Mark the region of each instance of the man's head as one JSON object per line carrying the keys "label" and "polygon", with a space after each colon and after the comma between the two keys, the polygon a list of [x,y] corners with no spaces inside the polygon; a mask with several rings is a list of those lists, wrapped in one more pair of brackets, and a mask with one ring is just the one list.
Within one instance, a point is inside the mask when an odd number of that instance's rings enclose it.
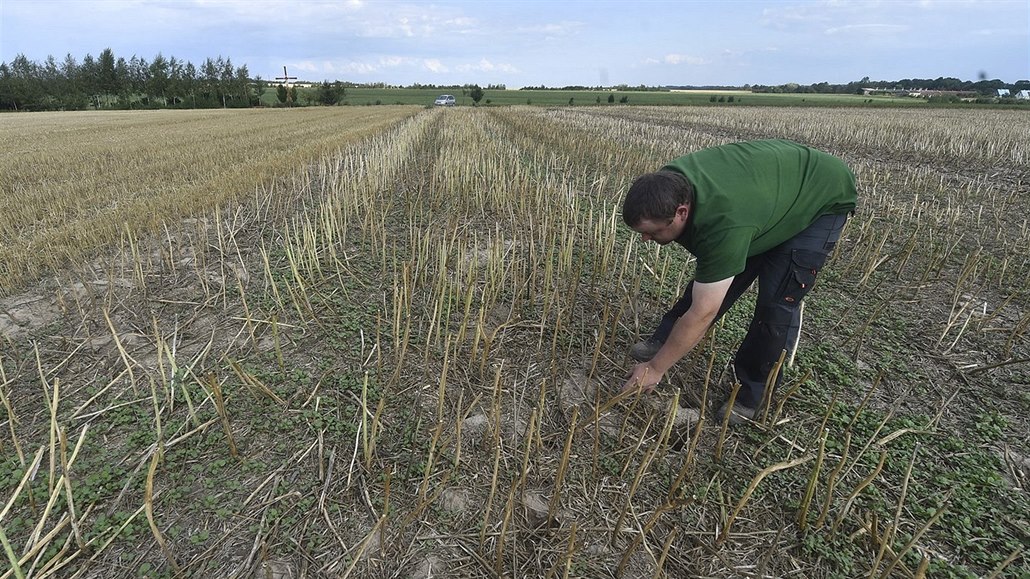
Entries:
{"label": "man's head", "polygon": [[633,182],[624,201],[622,215],[625,223],[632,229],[640,233],[644,241],[652,240],[662,245],[669,243],[682,235],[694,201],[694,190],[687,178],[678,172],[664,170],[642,175]]}

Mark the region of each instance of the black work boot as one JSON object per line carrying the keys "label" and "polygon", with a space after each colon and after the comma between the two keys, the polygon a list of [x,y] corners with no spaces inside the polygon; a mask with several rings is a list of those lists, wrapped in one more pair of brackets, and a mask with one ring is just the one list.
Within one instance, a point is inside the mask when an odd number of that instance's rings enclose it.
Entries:
{"label": "black work boot", "polygon": [[649,339],[639,342],[633,345],[630,350],[630,356],[635,360],[642,362],[650,361],[662,347],[663,343],[657,341],[650,337]]}
{"label": "black work boot", "polygon": [[736,401],[730,410],[727,400],[720,408],[717,413],[717,417],[721,420],[729,413],[728,422],[732,427],[754,421],[758,412],[756,408],[747,407]]}

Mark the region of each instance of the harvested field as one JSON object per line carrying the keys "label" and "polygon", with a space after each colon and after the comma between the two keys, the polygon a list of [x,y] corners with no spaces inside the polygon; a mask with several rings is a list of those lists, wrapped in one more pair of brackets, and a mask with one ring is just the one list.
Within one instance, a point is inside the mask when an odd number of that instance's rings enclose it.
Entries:
{"label": "harvested field", "polygon": [[[288,126],[318,126],[332,115],[383,111],[380,116],[348,118],[355,131],[335,139],[321,130],[280,139],[291,153],[222,198],[198,194],[240,177],[231,160],[189,157],[216,180],[193,190],[184,172],[177,187],[150,176],[128,186],[129,172],[99,185],[100,173],[61,172],[78,157],[26,151],[16,167],[46,158],[50,179],[32,181],[30,168],[0,182],[20,197],[2,208],[25,218],[1,232],[12,278],[0,299],[0,490],[0,537],[11,565],[5,577],[923,577],[1021,577],[1029,574],[1030,475],[1030,229],[1024,212],[1030,199],[1026,114],[1008,111],[641,107],[399,109],[342,107],[283,124],[278,111],[247,111],[220,129],[236,145]],[[620,199],[633,177],[685,152],[731,140],[787,137],[836,153],[854,167],[861,204],[809,299],[800,351],[767,415],[755,424],[729,428],[713,412],[732,389],[729,358],[746,329],[748,300],[736,306],[652,396],[615,398],[630,363],[627,351],[689,280],[692,264],[683,250],[641,244],[619,218]],[[55,210],[85,224],[115,222],[110,232],[87,239],[29,234]],[[109,193],[75,205],[48,197],[49,183],[75,181]],[[146,227],[125,229],[97,206],[147,212]],[[133,191],[154,190],[173,200],[181,187],[183,203],[136,209]],[[128,139],[153,117],[127,114],[125,134],[110,127],[109,142]],[[72,114],[54,116],[53,131],[88,133]],[[136,149],[112,149],[107,167],[133,166]],[[175,147],[202,139],[186,127]]]}

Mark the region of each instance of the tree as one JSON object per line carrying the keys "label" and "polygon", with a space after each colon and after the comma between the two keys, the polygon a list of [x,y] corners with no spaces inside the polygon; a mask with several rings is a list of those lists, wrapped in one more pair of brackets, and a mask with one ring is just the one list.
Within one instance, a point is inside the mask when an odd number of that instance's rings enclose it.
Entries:
{"label": "tree", "polygon": [[238,98],[237,101],[239,107],[252,106],[250,86],[249,71],[246,64],[236,68],[233,86],[233,91]]}
{"label": "tree", "polygon": [[86,54],[83,59],[82,63],[78,69],[79,86],[88,97],[91,104],[96,108],[100,108],[101,104],[99,99],[100,89],[98,82],[99,78],[97,61],[90,54]]}
{"label": "tree", "polygon": [[254,81],[255,89],[255,96],[252,102],[252,106],[260,106],[262,96],[267,90],[267,83],[260,75],[256,76]]}
{"label": "tree", "polygon": [[148,77],[145,84],[145,93],[153,100],[160,97],[165,105],[167,105],[167,93],[170,82],[170,64],[168,60],[164,58],[162,54],[158,53],[148,68]]}
{"label": "tree", "polygon": [[72,110],[83,109],[88,106],[88,100],[81,88],[81,82],[78,64],[73,56],[69,53],[65,58],[61,65],[61,75],[64,80],[64,92],[59,97],[62,102],[63,108]]}
{"label": "tree", "polygon": [[[173,57],[166,58],[159,52],[152,63],[135,55],[129,60],[117,57],[109,47],[96,58],[87,53],[80,65],[70,53],[60,62],[50,55],[41,63],[30,61],[23,54],[8,63],[0,62],[0,109],[27,110],[69,110],[118,106],[129,108],[141,103],[145,106],[182,106],[186,98],[192,98],[192,106],[219,106],[228,101],[229,106],[249,106],[253,94],[246,65],[233,69],[229,60],[206,61],[202,80],[192,63],[185,63]],[[204,100],[197,102],[197,91]]]}
{"label": "tree", "polygon": [[183,71],[183,77],[182,82],[184,94],[192,99],[192,104],[193,108],[196,108],[196,95],[198,80],[198,73],[196,67],[188,60]]}
{"label": "tree", "polygon": [[200,76],[199,80],[200,86],[200,93],[204,100],[204,106],[217,106],[219,103],[218,95],[219,67],[209,56],[205,61],[200,70]]}
{"label": "tree", "polygon": [[484,96],[484,92],[482,88],[478,85],[472,85],[469,94],[475,104],[478,104]]}
{"label": "tree", "polygon": [[281,84],[276,87],[276,96],[278,101],[283,104],[287,103],[288,95],[288,89],[283,85]]}
{"label": "tree", "polygon": [[235,79],[233,66],[230,59],[223,59],[220,55],[215,65],[217,69],[216,93],[220,104],[223,108],[227,108],[228,104],[228,100],[233,98],[234,79]]}
{"label": "tree", "polygon": [[43,108],[45,90],[41,82],[39,67],[35,62],[29,60],[22,54],[18,54],[10,64],[10,73],[8,82],[10,98],[8,97],[15,110],[37,110]]}
{"label": "tree", "polygon": [[149,100],[145,97],[148,93],[150,76],[151,75],[150,66],[144,58],[133,55],[128,64],[128,83],[129,92],[133,95],[144,95],[144,101]]}
{"label": "tree", "polygon": [[7,63],[0,63],[0,109],[4,109],[19,110],[19,101],[18,88],[19,80]]}
{"label": "tree", "polygon": [[116,61],[112,49],[106,47],[99,55],[97,63],[97,77],[96,81],[97,91],[106,95],[118,95],[121,91],[121,89],[116,67]]}
{"label": "tree", "polygon": [[345,94],[345,89],[339,81],[332,83],[326,80],[319,85],[317,93],[316,101],[326,106],[333,106],[339,103]]}
{"label": "tree", "polygon": [[185,69],[183,62],[172,56],[169,60],[169,78],[168,93],[171,99],[170,106],[177,106],[185,101],[186,91]]}

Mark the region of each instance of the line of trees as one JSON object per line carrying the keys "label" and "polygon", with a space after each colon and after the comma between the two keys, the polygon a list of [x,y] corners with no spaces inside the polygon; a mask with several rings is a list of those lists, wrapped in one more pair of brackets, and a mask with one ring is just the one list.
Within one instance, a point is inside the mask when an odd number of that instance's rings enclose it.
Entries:
{"label": "line of trees", "polygon": [[981,95],[990,96],[996,95],[998,89],[1008,89],[1013,93],[1023,90],[1030,90],[1030,80],[1021,80],[1010,84],[998,79],[971,81],[950,77],[941,77],[934,79],[904,79],[891,81],[873,80],[866,77],[860,80],[841,84],[834,84],[823,82],[807,85],[795,83],[787,83],[779,85],[756,85],[746,84],[741,86],[725,85],[702,85],[630,86],[622,84],[609,87],[576,85],[549,87],[544,85],[523,87],[519,90],[552,90],[559,91],[616,90],[620,92],[637,91],[644,92],[677,89],[722,90],[747,90],[757,93],[791,93],[804,94],[809,93],[832,94],[862,94],[865,89],[892,90],[923,90],[976,93]]}
{"label": "line of trees", "polygon": [[788,83],[781,85],[746,85],[742,88],[758,93],[801,93],[844,94],[862,94],[864,89],[893,90],[921,90],[976,93],[985,96],[997,94],[997,89],[1008,89],[1013,92],[1030,89],[1030,80],[1020,80],[1012,84],[997,79],[972,81],[949,77],[939,77],[935,79],[904,79],[891,81],[871,80],[868,76],[862,79],[844,84],[831,84],[824,82],[807,85]]}
{"label": "line of trees", "polygon": [[208,58],[198,67],[191,62],[158,54],[150,61],[134,55],[129,60],[116,56],[109,47],[96,58],[88,54],[79,62],[69,53],[61,63],[51,55],[42,63],[33,62],[21,53],[9,63],[0,63],[0,110],[70,110],[116,108],[189,108],[244,107],[256,105],[266,85],[259,77],[256,82],[251,82],[246,65],[235,67],[229,58]]}

